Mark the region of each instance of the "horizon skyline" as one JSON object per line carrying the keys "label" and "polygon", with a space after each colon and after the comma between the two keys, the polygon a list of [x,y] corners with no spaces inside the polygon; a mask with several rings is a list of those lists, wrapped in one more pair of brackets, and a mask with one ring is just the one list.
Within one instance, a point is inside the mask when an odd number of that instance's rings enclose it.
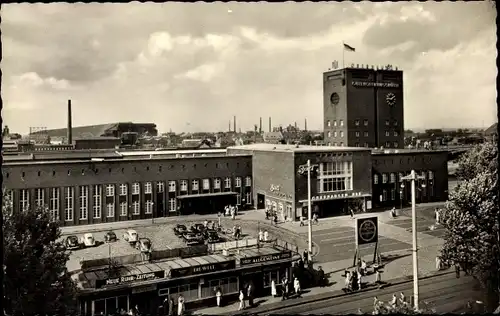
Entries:
{"label": "horizon skyline", "polygon": [[[4,124],[22,134],[32,126],[44,126],[49,129],[64,128],[66,116],[65,100],[73,99],[74,125],[92,125],[135,120],[155,123],[161,131],[174,130],[192,132],[208,130],[226,131],[228,122],[236,114],[241,130],[253,130],[253,124],[259,124],[259,117],[273,117],[273,126],[297,123],[302,128],[306,116],[309,130],[323,129],[322,75],[335,60],[340,64],[393,65],[404,71],[404,129],[459,128],[486,128],[496,122],[496,82],[495,11],[487,2],[454,3],[337,3],[333,4],[293,3],[272,4],[268,3],[160,4],[6,4],[3,11],[4,58],[2,68],[4,76]],[[343,52],[343,42],[355,48],[355,52]]]}

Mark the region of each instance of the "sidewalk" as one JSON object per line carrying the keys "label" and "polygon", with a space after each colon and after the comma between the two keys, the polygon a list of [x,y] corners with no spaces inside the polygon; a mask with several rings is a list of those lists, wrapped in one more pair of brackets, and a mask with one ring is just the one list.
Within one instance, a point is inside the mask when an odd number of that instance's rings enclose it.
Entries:
{"label": "sidewalk", "polygon": [[[343,294],[342,288],[345,286],[343,274],[345,269],[351,267],[353,263],[353,259],[348,259],[340,261],[321,264],[321,265],[331,285],[323,288],[317,287],[306,289],[306,293],[301,296],[310,300],[315,299],[321,299],[320,296],[335,296]],[[382,254],[386,259],[382,262],[386,264],[382,270],[382,281],[393,284],[397,282],[407,281],[412,279],[413,267],[411,252],[399,250]],[[436,271],[435,266],[435,261],[428,258],[435,258],[439,250],[438,246],[425,248],[425,258],[419,257],[419,279],[425,277],[443,273],[443,271]],[[237,312],[239,303],[235,302],[222,307],[213,306],[192,311],[196,315],[218,315]],[[256,298],[255,303],[260,306],[272,309],[273,305],[280,305],[281,301],[281,297],[269,297]],[[375,280],[375,274],[363,277],[363,282],[367,282],[371,285]],[[373,255],[362,257],[368,263],[372,263]],[[252,309],[245,310],[251,313]]]}

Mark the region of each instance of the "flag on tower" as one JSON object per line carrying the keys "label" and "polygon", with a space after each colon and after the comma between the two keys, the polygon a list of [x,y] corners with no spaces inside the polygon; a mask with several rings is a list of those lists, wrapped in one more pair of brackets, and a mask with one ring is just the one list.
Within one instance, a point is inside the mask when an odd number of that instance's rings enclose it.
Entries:
{"label": "flag on tower", "polygon": [[344,49],[348,51],[355,52],[355,48],[349,45],[344,43],[343,46],[344,44]]}

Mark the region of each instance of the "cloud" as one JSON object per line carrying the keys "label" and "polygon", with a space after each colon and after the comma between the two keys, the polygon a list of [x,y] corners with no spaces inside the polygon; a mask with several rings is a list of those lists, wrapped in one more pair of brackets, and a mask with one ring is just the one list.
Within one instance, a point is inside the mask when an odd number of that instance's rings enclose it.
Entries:
{"label": "cloud", "polygon": [[[67,99],[73,99],[75,125],[95,124],[122,121],[155,122],[161,131],[226,130],[228,121],[235,114],[242,129],[253,129],[259,118],[271,116],[276,124],[302,123],[307,116],[310,129],[322,127],[322,73],[337,59],[341,65],[343,54],[346,64],[396,65],[405,72],[405,113],[406,127],[435,127],[479,125],[492,123],[495,108],[496,59],[494,12],[487,3],[307,3],[234,3],[96,4],[10,4],[3,7],[2,35],[5,46],[2,67],[4,78],[4,118],[12,130],[27,131],[27,126],[63,127],[65,122],[64,107]],[[355,47],[356,53],[342,52],[342,40]]]}

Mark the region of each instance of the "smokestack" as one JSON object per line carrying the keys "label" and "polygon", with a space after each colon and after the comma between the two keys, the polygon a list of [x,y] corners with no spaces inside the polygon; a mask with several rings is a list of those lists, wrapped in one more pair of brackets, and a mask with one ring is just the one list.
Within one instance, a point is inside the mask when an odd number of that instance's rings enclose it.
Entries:
{"label": "smokestack", "polygon": [[307,130],[307,119],[305,119],[304,124],[305,122],[304,128],[306,132]]}
{"label": "smokestack", "polygon": [[294,122],[294,126],[296,130],[297,128],[297,122]]}
{"label": "smokestack", "polygon": [[68,100],[68,111],[67,116],[68,114],[67,129],[67,141],[70,146],[72,143],[72,115],[71,100]]}
{"label": "smokestack", "polygon": [[231,122],[229,119],[228,130],[230,133],[231,131]]}
{"label": "smokestack", "polygon": [[233,127],[235,134],[236,132],[236,116],[234,116],[233,119]]}
{"label": "smokestack", "polygon": [[272,132],[272,124],[271,117],[269,117],[269,132]]}
{"label": "smokestack", "polygon": [[260,117],[259,128],[259,133],[262,133],[262,117]]}

